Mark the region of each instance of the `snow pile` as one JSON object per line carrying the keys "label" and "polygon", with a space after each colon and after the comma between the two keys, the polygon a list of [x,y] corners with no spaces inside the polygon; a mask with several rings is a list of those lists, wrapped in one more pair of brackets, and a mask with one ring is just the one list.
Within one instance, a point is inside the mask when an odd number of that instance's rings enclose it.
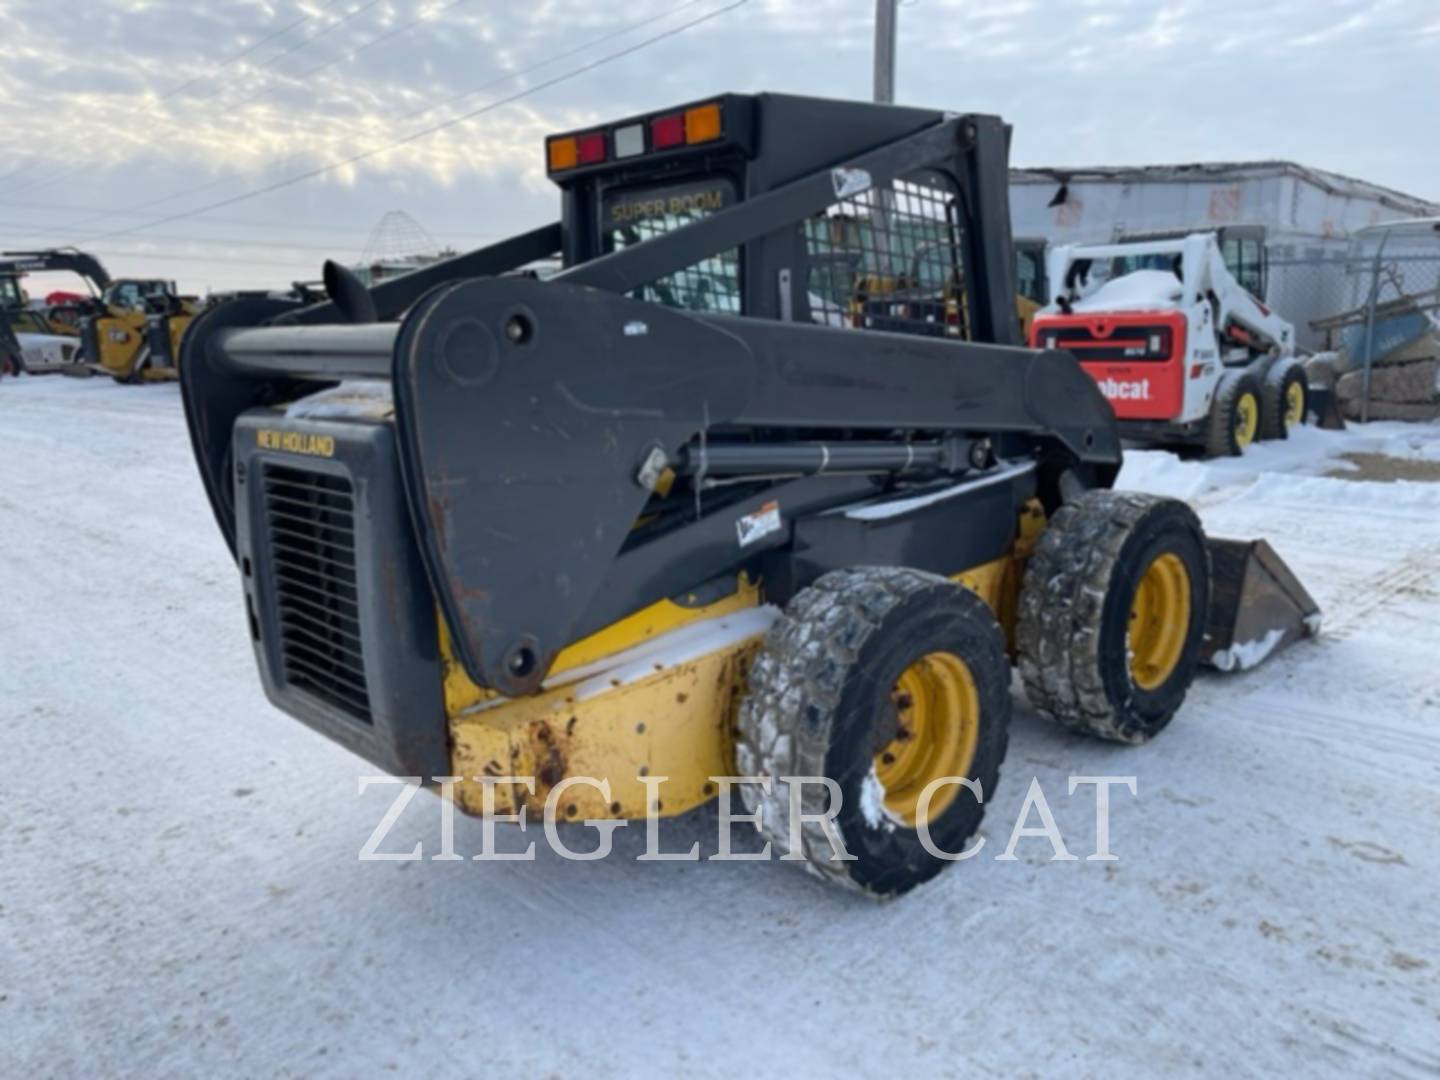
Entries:
{"label": "snow pile", "polygon": [[1232,644],[1230,648],[1216,651],[1208,662],[1217,669],[1224,672],[1243,671],[1257,666],[1267,658],[1279,644],[1284,636],[1284,629],[1272,629],[1260,639]]}
{"label": "snow pile", "polygon": [[[1282,486],[1289,492],[1297,489],[1296,475],[1320,477],[1353,467],[1342,458],[1346,454],[1375,453],[1398,458],[1440,461],[1440,424],[1417,425],[1391,422],[1352,426],[1344,431],[1331,431],[1309,426],[1292,430],[1288,439],[1253,444],[1239,457],[1186,461],[1165,450],[1127,449],[1116,487],[1189,500],[1202,500],[1219,491],[1247,485],[1283,474]],[[1333,495],[1345,505],[1353,505],[1358,497],[1352,490],[1355,485],[1347,481],[1335,481],[1342,485]]]}
{"label": "snow pile", "polygon": [[1208,463],[1196,461],[1184,461],[1168,451],[1158,450],[1126,450],[1122,469],[1116,481],[1115,488],[1145,492],[1186,500],[1194,500],[1220,486],[1220,481]]}
{"label": "snow pile", "polygon": [[1150,269],[1141,269],[1107,282],[1089,295],[1073,304],[1073,312],[1085,313],[1121,310],[1173,309],[1179,306],[1183,293],[1183,284],[1172,272]]}

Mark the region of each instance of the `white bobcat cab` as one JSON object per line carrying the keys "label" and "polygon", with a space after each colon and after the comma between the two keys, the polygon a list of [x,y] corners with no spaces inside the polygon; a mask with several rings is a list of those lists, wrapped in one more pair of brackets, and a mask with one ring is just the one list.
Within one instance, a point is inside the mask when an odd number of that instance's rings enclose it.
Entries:
{"label": "white bobcat cab", "polygon": [[1258,438],[1284,439],[1289,429],[1305,421],[1308,402],[1304,369],[1294,355],[1294,327],[1249,293],[1226,266],[1215,233],[1198,233],[1183,237],[1134,243],[1059,246],[1050,252],[1048,272],[1055,298],[1035,317],[1029,337],[1034,347],[1072,350],[1112,405],[1126,438],[1149,443],[1200,445],[1211,456],[1237,455]]}

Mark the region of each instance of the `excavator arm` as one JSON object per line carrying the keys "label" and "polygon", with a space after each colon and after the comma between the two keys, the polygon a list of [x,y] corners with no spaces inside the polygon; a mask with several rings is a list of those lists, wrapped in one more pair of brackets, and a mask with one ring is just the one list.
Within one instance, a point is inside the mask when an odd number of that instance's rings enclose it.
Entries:
{"label": "excavator arm", "polygon": [[112,282],[111,276],[97,257],[73,248],[33,251],[3,252],[5,262],[0,263],[0,271],[11,271],[19,273],[62,271],[72,272],[85,279],[92,291],[98,295]]}

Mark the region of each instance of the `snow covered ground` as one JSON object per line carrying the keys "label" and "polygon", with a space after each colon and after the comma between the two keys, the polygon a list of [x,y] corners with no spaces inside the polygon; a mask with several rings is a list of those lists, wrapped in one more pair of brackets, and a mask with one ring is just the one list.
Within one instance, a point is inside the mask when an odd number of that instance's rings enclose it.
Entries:
{"label": "snow covered ground", "polygon": [[[1215,534],[1268,537],[1326,609],[1326,633],[1246,675],[1203,677],[1175,724],[1154,745],[1130,750],[1063,735],[1020,708],[982,854],[903,901],[881,907],[838,895],[781,863],[634,863],[642,830],[621,829],[608,862],[570,863],[545,852],[534,863],[360,862],[356,856],[394,794],[376,787],[357,797],[358,760],[267,706],[253,669],[236,579],[193,470],[176,389],[33,377],[0,385],[0,1074],[8,1076],[367,1076],[390,1072],[533,1075],[1005,1074],[1094,1075],[1240,1074],[1436,1076],[1440,1067],[1440,486],[1327,479],[1343,450],[1440,461],[1440,429],[1380,425],[1343,435],[1319,432],[1216,466],[1140,452],[1127,464],[1125,483],[1192,498]],[[1094,851],[1094,793],[1066,794],[1070,774],[1134,774],[1138,796],[1116,790],[1110,843],[1119,861],[1052,862],[1045,840],[1023,839],[1017,861],[998,861],[1031,778],[1038,777],[1073,852]],[[388,852],[438,844],[438,802],[414,800],[386,842]],[[664,848],[715,847],[713,813],[666,824]],[[458,820],[456,850],[479,851],[480,824]]]}

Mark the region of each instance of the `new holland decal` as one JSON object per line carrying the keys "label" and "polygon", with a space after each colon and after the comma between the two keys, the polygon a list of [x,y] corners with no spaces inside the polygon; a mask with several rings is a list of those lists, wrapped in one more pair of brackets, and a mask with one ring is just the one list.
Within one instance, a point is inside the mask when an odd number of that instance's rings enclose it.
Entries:
{"label": "new holland decal", "polygon": [[261,429],[256,432],[257,445],[260,449],[285,452],[304,455],[329,458],[335,455],[335,441],[332,436],[298,432],[267,429]]}

